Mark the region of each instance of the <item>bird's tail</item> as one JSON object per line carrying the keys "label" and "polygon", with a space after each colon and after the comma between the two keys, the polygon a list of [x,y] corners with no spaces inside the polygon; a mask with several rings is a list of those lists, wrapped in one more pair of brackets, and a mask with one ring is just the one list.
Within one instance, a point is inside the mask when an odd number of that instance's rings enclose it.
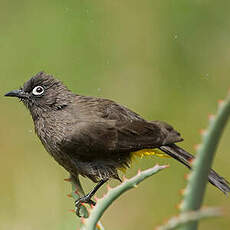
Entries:
{"label": "bird's tail", "polygon": [[[194,156],[183,149],[174,144],[170,144],[172,145],[158,147],[160,148],[159,149],[173,158],[180,162],[186,166],[190,169],[191,169],[191,160],[195,159],[194,158]],[[230,183],[222,177],[217,174],[213,169],[210,169],[209,175],[208,178],[209,182],[215,186],[220,190],[226,194],[228,194],[230,191]]]}

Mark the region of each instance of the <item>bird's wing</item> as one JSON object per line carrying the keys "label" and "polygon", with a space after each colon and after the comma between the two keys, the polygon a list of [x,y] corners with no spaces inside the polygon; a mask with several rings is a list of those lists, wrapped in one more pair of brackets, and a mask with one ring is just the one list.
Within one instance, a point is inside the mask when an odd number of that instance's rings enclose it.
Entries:
{"label": "bird's wing", "polygon": [[135,120],[134,121],[121,123],[118,127],[118,149],[125,150],[130,150],[134,151],[139,150],[145,148],[154,148],[159,147],[163,145],[166,145],[181,141],[183,140],[178,132],[171,127],[171,126],[164,122],[158,121],[150,121],[152,122]]}
{"label": "bird's wing", "polygon": [[122,122],[124,121],[104,120],[98,121],[80,121],[75,123],[73,131],[61,141],[60,148],[65,152],[71,155],[77,156],[82,158],[91,156],[91,157],[110,156],[117,153],[126,153],[146,148],[153,148],[177,142],[182,140],[179,133],[175,131],[172,127],[165,124],[161,122],[149,122],[142,120],[141,121],[137,120]]}
{"label": "bird's wing", "polygon": [[114,123],[113,121],[109,122],[93,121],[79,121],[74,124],[72,132],[63,139],[60,143],[60,148],[65,152],[69,154],[76,154],[79,156],[89,156],[95,154],[95,155],[101,152],[114,150],[116,148],[117,140],[117,134]]}
{"label": "bird's wing", "polygon": [[113,101],[109,99],[99,98],[95,97],[83,96],[77,95],[74,104],[71,108],[76,115],[77,113],[78,118],[81,119],[87,117],[92,119],[97,118],[95,119],[100,119],[120,121],[130,121],[135,120],[144,121],[144,119],[138,114],[134,112],[128,108]]}

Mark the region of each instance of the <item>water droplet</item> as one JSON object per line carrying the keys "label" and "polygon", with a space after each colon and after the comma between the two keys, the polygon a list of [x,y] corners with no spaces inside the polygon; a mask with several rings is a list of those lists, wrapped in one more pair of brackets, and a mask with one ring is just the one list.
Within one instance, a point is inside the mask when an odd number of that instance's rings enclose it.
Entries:
{"label": "water droplet", "polygon": [[209,74],[207,72],[206,74],[202,74],[201,78],[204,79],[208,79],[209,78]]}
{"label": "water droplet", "polygon": [[173,36],[175,40],[178,39],[178,34],[174,34]]}

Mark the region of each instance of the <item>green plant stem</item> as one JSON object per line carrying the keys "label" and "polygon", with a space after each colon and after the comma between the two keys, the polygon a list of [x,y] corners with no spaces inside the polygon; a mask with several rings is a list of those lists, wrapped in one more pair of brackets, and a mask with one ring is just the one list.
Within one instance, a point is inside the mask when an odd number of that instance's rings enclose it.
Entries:
{"label": "green plant stem", "polygon": [[[230,113],[230,96],[224,101],[220,107],[216,118],[210,118],[210,126],[205,135],[203,143],[197,152],[196,159],[193,164],[193,169],[189,179],[189,182],[185,192],[185,196],[184,200],[182,204],[182,212],[186,212],[200,209],[203,199],[205,191],[206,183],[207,185],[209,171],[211,167],[215,152],[222,133],[225,126],[228,120]],[[194,221],[181,228],[183,230],[196,230],[198,225],[198,221]]]}
{"label": "green plant stem", "polygon": [[186,223],[188,223],[192,221],[196,221],[201,219],[220,216],[222,215],[222,213],[221,209],[217,208],[206,208],[206,209],[194,211],[186,212],[183,213],[178,216],[174,217],[167,221],[167,223],[163,225],[156,228],[156,230],[172,230],[177,228],[181,226]]}
{"label": "green plant stem", "polygon": [[[79,178],[73,178],[75,179],[70,178],[70,181],[72,186],[72,190],[71,194],[74,200],[76,200],[80,198],[80,195],[84,195],[84,192],[80,182]],[[80,213],[82,217],[87,218],[88,218],[89,215],[87,210],[85,206],[82,205],[80,208]]]}
{"label": "green plant stem", "polygon": [[118,198],[121,194],[128,190],[137,186],[140,182],[156,173],[165,168],[169,166],[164,165],[162,166],[156,165],[154,167],[138,173],[137,175],[130,179],[126,179],[123,183],[116,187],[108,190],[108,193],[102,198],[98,200],[96,205],[92,210],[88,219],[85,220],[85,224],[82,226],[81,230],[95,230],[97,224],[99,220],[107,208],[111,205],[114,200]]}
{"label": "green plant stem", "polygon": [[[84,191],[81,185],[79,178],[70,178],[70,180],[72,187],[72,192],[71,194],[74,200],[76,200],[80,198],[80,195],[84,195]],[[83,218],[88,218],[89,216],[88,210],[87,210],[85,206],[82,205],[80,208],[80,213]],[[97,227],[98,230],[104,230],[104,228],[102,224],[100,223],[102,222],[98,222]]]}

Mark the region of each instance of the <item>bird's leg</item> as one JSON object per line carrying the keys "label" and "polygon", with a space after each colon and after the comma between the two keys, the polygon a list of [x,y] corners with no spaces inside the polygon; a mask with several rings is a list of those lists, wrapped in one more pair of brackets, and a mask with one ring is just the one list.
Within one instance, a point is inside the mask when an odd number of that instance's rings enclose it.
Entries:
{"label": "bird's leg", "polygon": [[97,203],[92,200],[91,199],[102,185],[106,182],[108,181],[108,179],[104,179],[99,182],[98,183],[88,194],[82,197],[75,201],[76,213],[76,215],[80,217],[80,212],[79,214],[80,208],[82,203],[87,203],[94,206],[97,205],[95,204]]}

